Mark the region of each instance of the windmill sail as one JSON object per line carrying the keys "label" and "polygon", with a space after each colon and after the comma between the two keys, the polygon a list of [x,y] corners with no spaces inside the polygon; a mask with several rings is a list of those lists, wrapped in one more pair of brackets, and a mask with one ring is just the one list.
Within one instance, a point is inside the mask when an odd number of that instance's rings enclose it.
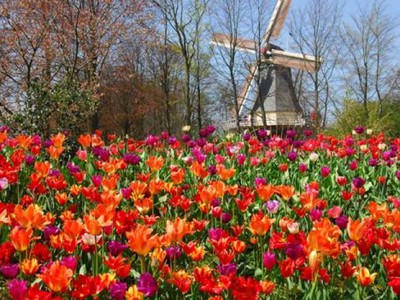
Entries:
{"label": "windmill sail", "polygon": [[271,36],[277,38],[278,37],[283,27],[284,22],[287,16],[288,12],[291,2],[291,0],[278,0],[278,1],[273,12],[273,14],[269,24],[267,28],[266,34],[264,36],[264,40],[267,46],[269,43]]}
{"label": "windmill sail", "polygon": [[221,46],[228,48],[230,48],[234,45],[235,45],[237,49],[245,51],[254,53],[255,52],[256,46],[255,41],[240,38],[236,38],[235,42],[234,38],[228,35],[219,33],[215,33],[213,36],[212,41],[213,44]]}

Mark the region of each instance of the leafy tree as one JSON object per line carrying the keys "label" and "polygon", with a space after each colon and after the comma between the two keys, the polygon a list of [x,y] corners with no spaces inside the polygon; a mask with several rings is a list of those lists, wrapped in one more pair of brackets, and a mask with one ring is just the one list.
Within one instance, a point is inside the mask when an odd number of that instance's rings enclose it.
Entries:
{"label": "leafy tree", "polygon": [[62,81],[56,84],[52,88],[48,88],[45,81],[41,80],[36,80],[32,82],[28,92],[27,100],[23,108],[13,116],[14,128],[18,128],[19,131],[30,133],[41,133],[45,136],[49,136],[52,133],[68,129],[77,135],[85,131],[86,123],[96,110],[98,101],[91,95],[90,91],[81,88],[76,82],[67,80]]}

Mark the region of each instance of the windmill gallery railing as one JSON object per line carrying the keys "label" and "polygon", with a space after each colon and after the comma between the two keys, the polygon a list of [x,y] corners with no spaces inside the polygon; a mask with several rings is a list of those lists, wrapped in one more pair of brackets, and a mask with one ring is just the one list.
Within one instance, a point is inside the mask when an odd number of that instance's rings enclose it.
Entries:
{"label": "windmill gallery railing", "polygon": [[[279,113],[267,113],[265,117],[266,121],[266,126],[271,128],[278,129],[279,126],[284,127],[302,127],[306,125],[305,120],[301,114],[295,114],[292,112],[281,112]],[[258,115],[252,116],[248,115],[239,119],[239,125],[242,129],[245,128],[259,128],[264,126],[262,117]],[[221,122],[220,127],[225,131],[231,131],[237,129],[237,124],[236,119],[233,118],[226,121]]]}

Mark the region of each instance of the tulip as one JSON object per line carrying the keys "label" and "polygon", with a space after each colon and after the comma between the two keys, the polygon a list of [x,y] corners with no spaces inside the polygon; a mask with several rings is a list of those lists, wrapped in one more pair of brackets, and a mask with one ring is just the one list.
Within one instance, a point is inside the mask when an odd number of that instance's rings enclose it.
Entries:
{"label": "tulip", "polygon": [[330,173],[330,168],[327,166],[323,166],[321,169],[321,176],[323,177],[327,177]]}
{"label": "tulip", "polygon": [[373,283],[377,275],[377,273],[370,274],[370,272],[368,268],[364,267],[362,267],[359,271],[355,273],[356,276],[359,282],[362,286],[367,286]]}
{"label": "tulip", "polygon": [[13,279],[12,281],[8,282],[7,286],[10,294],[13,300],[22,300],[26,299],[26,295],[28,290],[27,283],[28,285],[27,281],[19,279]]}
{"label": "tulip", "polygon": [[137,284],[138,287],[138,291],[143,293],[146,297],[150,297],[156,294],[158,289],[158,287],[157,283],[150,273],[146,272],[148,273],[145,273],[141,274]]}
{"label": "tulip", "polygon": [[109,288],[110,296],[111,294],[112,299],[119,300],[123,300],[127,289],[127,284],[124,282],[116,282],[112,284],[111,284]]}
{"label": "tulip", "polygon": [[276,255],[272,252],[268,251],[263,254],[263,260],[264,266],[265,266],[267,270],[272,270],[276,263]]}

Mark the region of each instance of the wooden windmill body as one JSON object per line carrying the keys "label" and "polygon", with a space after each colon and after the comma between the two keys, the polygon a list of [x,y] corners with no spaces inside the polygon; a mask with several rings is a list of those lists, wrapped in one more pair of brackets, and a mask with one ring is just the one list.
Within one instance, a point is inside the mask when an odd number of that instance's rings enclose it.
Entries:
{"label": "wooden windmill body", "polygon": [[[240,39],[233,40],[232,36],[221,34],[214,34],[213,39],[213,44],[230,48],[235,41],[237,49],[252,53],[260,52],[260,60],[256,63],[250,66],[248,75],[237,99],[240,105],[239,114],[241,127],[258,127],[263,126],[263,115],[265,111],[266,125],[271,128],[281,126],[287,127],[296,126],[303,126],[305,122],[301,108],[295,95],[291,72],[291,68],[309,72],[317,72],[321,62],[320,59],[313,56],[293,53],[288,52],[270,43],[271,37],[278,37],[282,28],[288,12],[291,0],[278,0],[274,10],[265,35],[263,38],[261,49],[257,49],[255,41]],[[224,129],[232,129],[236,127],[236,119],[225,121]]]}

